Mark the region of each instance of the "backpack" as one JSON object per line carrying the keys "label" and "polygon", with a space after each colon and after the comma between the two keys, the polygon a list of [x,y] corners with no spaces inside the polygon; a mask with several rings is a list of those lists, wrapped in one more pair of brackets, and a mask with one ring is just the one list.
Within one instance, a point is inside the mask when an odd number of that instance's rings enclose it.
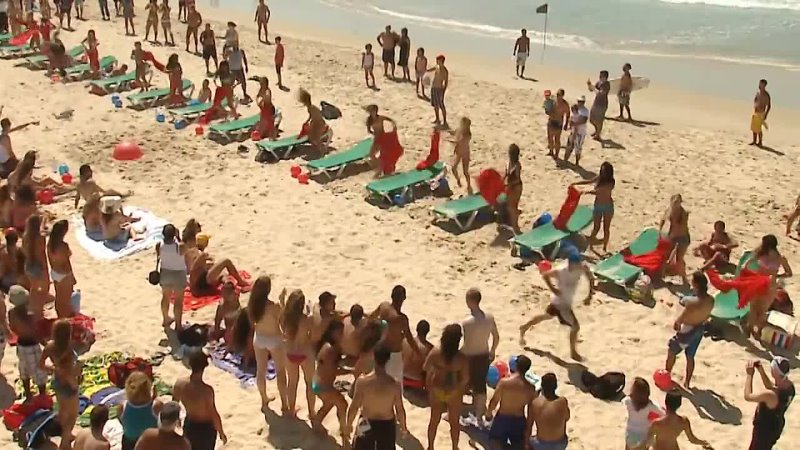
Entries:
{"label": "backpack", "polygon": [[152,364],[148,361],[140,357],[136,357],[124,362],[112,363],[108,369],[108,378],[111,383],[120,388],[124,388],[128,376],[135,371],[139,371],[145,373],[152,381],[154,378]]}
{"label": "backpack", "polygon": [[61,433],[60,426],[57,419],[57,414],[49,410],[38,410],[25,420],[15,433],[15,437],[20,447],[25,450],[33,450],[39,448],[52,436],[57,436]]}
{"label": "backpack", "polygon": [[322,116],[327,120],[334,120],[342,117],[342,114],[339,108],[325,101],[320,101],[320,108]]}
{"label": "backpack", "polygon": [[618,372],[608,372],[598,377],[586,369],[581,375],[581,380],[586,389],[596,398],[603,400],[615,400],[621,397],[626,384],[626,378],[624,373]]}
{"label": "backpack", "polygon": [[186,327],[179,331],[177,336],[180,343],[188,347],[203,347],[208,343],[209,326],[206,324],[193,324],[188,327]]}

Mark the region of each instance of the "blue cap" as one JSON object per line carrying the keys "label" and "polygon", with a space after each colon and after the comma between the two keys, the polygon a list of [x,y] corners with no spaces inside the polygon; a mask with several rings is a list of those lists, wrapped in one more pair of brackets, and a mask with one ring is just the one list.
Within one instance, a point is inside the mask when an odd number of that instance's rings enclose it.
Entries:
{"label": "blue cap", "polygon": [[582,255],[577,251],[572,251],[568,253],[568,258],[567,258],[569,263],[578,263],[582,262]]}

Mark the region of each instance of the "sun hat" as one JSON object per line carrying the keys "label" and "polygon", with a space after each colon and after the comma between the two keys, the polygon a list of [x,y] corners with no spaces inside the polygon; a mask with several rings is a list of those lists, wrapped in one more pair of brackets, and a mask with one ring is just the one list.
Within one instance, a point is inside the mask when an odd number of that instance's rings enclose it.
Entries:
{"label": "sun hat", "polygon": [[107,214],[112,214],[117,211],[121,209],[122,201],[121,197],[117,196],[105,196],[100,199],[100,209],[102,213]]}
{"label": "sun hat", "polygon": [[577,102],[585,102],[586,100],[586,99],[585,95],[581,95],[577,97]]}

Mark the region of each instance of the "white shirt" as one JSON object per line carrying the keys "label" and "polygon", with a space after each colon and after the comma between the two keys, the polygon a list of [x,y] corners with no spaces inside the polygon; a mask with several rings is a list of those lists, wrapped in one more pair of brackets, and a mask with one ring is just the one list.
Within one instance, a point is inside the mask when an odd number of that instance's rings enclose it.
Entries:
{"label": "white shirt", "polygon": [[660,417],[664,415],[664,412],[656,405],[652,401],[646,406],[640,410],[636,410],[630,397],[626,396],[623,400],[623,404],[626,406],[628,413],[628,419],[626,425],[626,432],[642,435],[646,435],[648,433],[651,422],[649,416],[652,414],[656,414]]}
{"label": "white shirt", "polygon": [[186,265],[184,257],[180,255],[178,244],[174,242],[169,244],[162,244],[160,248],[161,268],[165,270],[176,271],[186,271]]}
{"label": "white shirt", "polygon": [[[571,117],[571,119],[574,129],[577,134],[585,135],[587,131],[587,125],[588,120],[589,116],[589,109],[584,106],[582,107],[579,106],[575,112]],[[578,122],[580,118],[586,118],[587,122],[579,124]]]}
{"label": "white shirt", "polygon": [[557,306],[567,307],[571,307],[580,279],[584,273],[583,269],[579,266],[572,270],[571,271],[568,266],[558,270],[557,281],[558,279],[558,289],[562,296],[553,296],[552,303]]}

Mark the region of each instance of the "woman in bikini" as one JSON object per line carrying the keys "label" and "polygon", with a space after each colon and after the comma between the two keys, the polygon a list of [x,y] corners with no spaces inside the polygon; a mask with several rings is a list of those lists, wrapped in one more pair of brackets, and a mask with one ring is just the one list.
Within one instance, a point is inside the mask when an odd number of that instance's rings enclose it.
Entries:
{"label": "woman in bikini", "polygon": [[[164,0],[162,4],[159,8],[159,10],[161,13],[161,24],[164,35],[165,45],[176,46],[174,36],[171,30],[171,18],[170,20],[171,9],[169,5],[167,0]],[[166,39],[169,35],[169,40]]]}
{"label": "woman in bikini", "polygon": [[312,389],[312,383],[314,378],[315,364],[311,340],[311,331],[313,327],[313,319],[305,312],[306,306],[304,294],[301,290],[295,290],[289,294],[286,305],[283,309],[280,321],[285,341],[287,364],[287,408],[284,412],[291,416],[296,416],[296,400],[300,369],[302,369],[306,386],[306,395],[308,403],[308,412],[309,416],[313,415],[316,398]]}
{"label": "woman in bikini", "polygon": [[521,176],[520,148],[515,144],[510,144],[508,151],[508,156],[509,160],[506,167],[505,177],[506,189],[506,206],[510,224],[515,234],[520,234],[521,232],[519,225],[519,216],[521,213],[519,206],[523,188]]}
{"label": "woman in bikini", "polygon": [[100,76],[99,54],[98,50],[99,42],[96,37],[95,30],[89,30],[85,39],[81,43],[85,49],[91,71],[91,79],[98,79]]}
{"label": "woman in bikini", "polygon": [[[595,188],[585,193],[596,196],[593,208],[593,228],[589,238],[589,242],[590,246],[602,242],[604,252],[608,252],[608,245],[610,238],[610,232],[611,222],[614,215],[614,211],[613,190],[615,186],[614,169],[610,162],[603,162],[600,167],[599,174],[592,179],[574,183],[571,186],[594,184]],[[600,242],[597,238],[602,224],[604,236]]]}
{"label": "woman in bikini", "polygon": [[269,88],[269,80],[265,77],[259,78],[260,88],[258,93],[256,99],[260,112],[260,120],[253,129],[259,133],[262,138],[273,140],[277,138],[277,127],[275,127],[275,108],[272,102],[272,94]]}
{"label": "woman in bikini", "polygon": [[158,43],[158,17],[159,7],[156,0],[151,0],[145,7],[147,14],[146,27],[145,40],[147,40],[151,29],[153,30],[154,34],[153,42]]}
{"label": "woman in bikini", "polygon": [[36,164],[36,152],[30,151],[25,153],[24,157],[17,166],[11,173],[8,178],[8,184],[10,188],[14,190],[23,185],[29,185],[35,190],[48,189],[52,189],[57,196],[74,190],[48,177],[37,178],[33,176],[33,170]]}
{"label": "woman in bikini", "polygon": [[317,371],[312,386],[313,393],[323,402],[320,410],[315,413],[311,419],[312,429],[325,432],[322,422],[330,411],[335,407],[340,427],[341,442],[350,443],[350,428],[347,422],[347,401],[335,386],[336,377],[340,372],[339,363],[343,355],[342,342],[344,331],[344,325],[338,318],[330,321],[322,336],[317,354]]}
{"label": "woman in bikini", "polygon": [[442,413],[447,412],[453,449],[459,447],[459,437],[461,428],[459,423],[462,407],[462,399],[469,381],[469,368],[468,359],[459,351],[462,335],[461,325],[451,324],[445,327],[442,334],[439,348],[432,349],[424,364],[424,371],[426,375],[426,384],[429,393],[430,413],[430,418],[427,431],[429,447],[435,442],[438,427]]}
{"label": "woman in bikini", "polygon": [[311,94],[301,87],[298,92],[298,101],[307,109],[308,117],[304,123],[303,127],[306,132],[310,144],[315,150],[320,151],[324,150],[322,144],[322,139],[327,127],[327,126],[319,108],[312,103]]}
{"label": "woman in bikini", "polygon": [[670,200],[670,206],[665,212],[659,224],[659,231],[662,232],[665,223],[669,222],[669,229],[667,235],[673,247],[667,262],[667,266],[672,266],[675,274],[680,275],[684,285],[688,285],[688,281],[686,273],[686,267],[685,256],[689,248],[691,241],[688,224],[689,212],[684,209],[682,205],[682,198],[680,194],[674,194]]}
{"label": "woman in bikini", "polygon": [[271,288],[271,279],[266,276],[261,276],[254,283],[250,295],[247,308],[247,312],[254,331],[253,340],[253,346],[255,353],[257,370],[256,375],[256,382],[262,402],[261,411],[266,412],[268,405],[275,398],[268,395],[266,389],[266,378],[268,361],[271,357],[274,362],[277,373],[277,383],[281,404],[281,409],[284,413],[288,411],[288,399],[286,394],[287,378],[287,372],[286,349],[280,323],[283,311],[286,294],[285,288],[279,296],[280,303],[275,303],[269,299]]}
{"label": "woman in bikini", "polygon": [[244,288],[249,286],[247,282],[241,277],[239,271],[230,259],[225,258],[217,261],[207,252],[205,252],[206,246],[198,244],[197,248],[190,249],[186,254],[189,264],[189,285],[192,295],[199,297],[217,293],[219,286],[224,282],[224,271],[227,271],[229,276],[233,278],[239,287]]}
{"label": "woman in bikini", "polygon": [[450,142],[454,142],[454,157],[452,165],[452,170],[458,186],[461,187],[461,180],[458,173],[459,162],[461,164],[464,177],[466,181],[468,194],[472,195],[473,192],[471,184],[471,178],[469,172],[470,157],[471,125],[471,120],[466,117],[462,117],[458,128],[454,133],[454,139]]}
{"label": "woman in bikini", "polygon": [[174,53],[169,56],[165,69],[169,77],[169,107],[174,107],[186,103],[187,99],[183,96],[183,74],[182,67],[179,61],[179,56]]}
{"label": "woman in bikini", "polygon": [[58,318],[65,318],[74,316],[75,312],[72,310],[71,299],[76,281],[74,276],[70,258],[72,254],[70,247],[64,240],[69,228],[67,220],[59,220],[53,224],[47,244],[47,254],[51,270],[50,275],[53,281],[55,292],[55,309]]}
{"label": "woman in bikini", "polygon": [[779,285],[779,279],[791,277],[793,273],[787,259],[779,252],[777,238],[773,235],[766,235],[762,237],[761,244],[753,251],[743,267],[749,268],[755,263],[758,267],[757,271],[761,274],[770,276],[770,283],[768,292],[762,296],[752,299],[750,303],[750,312],[747,325],[749,334],[759,339],[767,320],[767,314],[776,296]]}
{"label": "woman in bikini", "polygon": [[78,416],[79,404],[79,383],[81,367],[77,360],[77,354],[73,348],[71,339],[72,329],[70,322],[64,319],[60,319],[53,324],[52,335],[52,340],[45,345],[39,363],[40,368],[54,375],[52,385],[55,392],[58,409],[58,418],[62,432],[59,450],[71,450],[74,438],[72,432]]}
{"label": "woman in bikini", "polygon": [[36,318],[42,318],[43,314],[43,308],[49,294],[49,287],[50,281],[48,271],[48,265],[46,251],[46,241],[42,231],[42,216],[35,214],[28,218],[22,240],[22,252],[25,257],[25,263],[24,270],[31,283],[30,298],[32,312]]}

